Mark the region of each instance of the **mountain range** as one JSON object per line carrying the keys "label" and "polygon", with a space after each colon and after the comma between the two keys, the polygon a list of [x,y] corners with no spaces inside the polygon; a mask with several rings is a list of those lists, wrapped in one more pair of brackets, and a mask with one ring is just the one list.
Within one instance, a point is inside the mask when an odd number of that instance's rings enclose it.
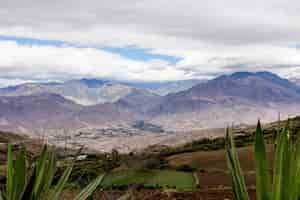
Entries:
{"label": "mountain range", "polygon": [[174,93],[188,89],[201,82],[204,82],[201,80],[189,80],[166,82],[142,82],[137,83],[133,82],[120,82],[108,80],[90,79],[81,79],[77,80],[73,80],[64,82],[36,83],[27,83],[15,86],[4,88],[0,88],[0,96],[23,96],[34,95],[44,93],[49,93],[58,94],[62,96],[67,99],[71,100],[78,104],[86,106],[99,104],[102,103],[111,103],[116,102],[120,99],[135,92],[138,90],[145,92],[152,93],[158,95],[166,95],[170,93]]}
{"label": "mountain range", "polygon": [[[128,128],[137,121],[142,121],[159,126],[166,131],[181,131],[217,127],[224,127],[233,123],[240,125],[254,123],[259,117],[266,122],[276,120],[279,112],[283,118],[299,114],[300,102],[300,87],[295,83],[269,72],[239,72],[229,75],[223,75],[208,81],[193,80],[184,82],[186,86],[177,88],[172,86],[168,92],[153,92],[162,88],[166,88],[170,85],[181,84],[173,82],[163,85],[122,83],[114,81],[91,79],[72,80],[62,83],[29,83],[0,89],[0,129],[34,134],[44,132],[51,135],[52,131],[57,135],[59,130],[69,129],[75,133],[84,130],[99,130],[100,128],[118,126],[125,123]],[[160,91],[168,91],[163,89]]]}

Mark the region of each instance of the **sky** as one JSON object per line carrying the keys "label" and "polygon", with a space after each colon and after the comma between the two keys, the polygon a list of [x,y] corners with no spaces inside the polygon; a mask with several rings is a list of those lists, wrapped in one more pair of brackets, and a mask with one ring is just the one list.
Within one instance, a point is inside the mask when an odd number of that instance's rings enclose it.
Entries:
{"label": "sky", "polygon": [[239,71],[270,71],[287,78],[300,78],[300,2],[296,0],[245,0],[183,0],[75,0],[2,0],[0,8],[0,86],[9,85],[31,81],[59,81],[80,78],[92,78],[134,81],[164,81],[190,79],[206,79],[213,78],[221,74]]}

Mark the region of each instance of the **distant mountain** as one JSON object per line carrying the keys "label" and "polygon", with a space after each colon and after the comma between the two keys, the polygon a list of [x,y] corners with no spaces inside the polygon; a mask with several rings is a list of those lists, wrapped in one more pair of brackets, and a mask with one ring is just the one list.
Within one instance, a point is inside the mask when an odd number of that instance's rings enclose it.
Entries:
{"label": "distant mountain", "polygon": [[185,131],[194,129],[216,127],[223,127],[232,123],[240,124],[253,123],[259,118],[268,121],[276,121],[279,111],[284,119],[284,117],[300,114],[300,87],[288,80],[268,72],[251,73],[247,72],[240,72],[229,75],[223,75],[211,80],[197,84],[186,90],[161,96],[147,90],[111,81],[92,79],[73,80],[64,83],[30,84],[25,84],[13,87],[0,89],[0,129],[5,130],[16,129],[23,132],[40,129],[61,129],[68,128],[75,132],[84,129],[98,130],[99,127],[120,124],[126,124],[131,127],[134,121],[142,121],[161,127],[165,130],[178,131]]}
{"label": "distant mountain", "polygon": [[24,84],[12,87],[4,88],[0,89],[0,96],[24,96],[45,93],[51,93],[58,94],[81,105],[95,105],[100,103],[115,102],[121,98],[129,94],[134,88],[127,85],[115,82],[103,80],[91,79],[81,79],[79,80],[74,80],[68,81],[64,83],[32,83]]}
{"label": "distant mountain", "polygon": [[300,77],[299,79],[297,78],[293,78],[289,80],[295,84],[300,87]]}
{"label": "distant mountain", "polygon": [[30,133],[35,134],[35,132],[41,132],[45,131],[51,135],[60,133],[65,129],[75,132],[83,128],[100,127],[104,125],[111,125],[119,123],[126,123],[130,124],[134,121],[145,118],[148,110],[158,103],[161,97],[144,90],[134,88],[128,94],[115,102],[111,103],[103,103],[86,106],[81,105],[58,94],[50,93],[42,93],[20,96],[0,96],[0,130],[9,130],[19,132]]}
{"label": "distant mountain", "polygon": [[140,82],[136,83],[130,82],[125,84],[138,88],[145,89],[153,93],[163,96],[168,95],[166,94],[174,93],[182,91],[189,89],[197,84],[205,82],[205,80],[196,79],[192,79],[188,80],[171,81],[163,82]]}
{"label": "distant mountain", "polygon": [[80,120],[81,120],[88,124],[98,125],[102,123],[110,123],[110,124],[122,122],[130,122],[141,119],[147,118],[149,110],[150,110],[155,106],[159,104],[162,97],[158,95],[149,92],[145,90],[135,88],[129,93],[125,96],[121,98],[117,101],[113,103],[109,103],[99,104],[91,106],[85,106],[78,115]]}
{"label": "distant mountain", "polygon": [[285,103],[298,102],[300,99],[300,87],[299,87],[286,79],[283,79],[276,75],[268,72],[259,72],[255,73],[245,72],[240,72],[230,75],[224,75],[204,83],[199,84],[186,91],[181,92],[168,95],[165,97],[164,102],[166,102],[167,107],[172,107],[168,112],[176,112],[176,108],[184,107],[180,112],[190,109],[191,110],[199,109],[203,106],[207,106],[217,104],[222,105],[245,102],[257,104],[274,103]]}
{"label": "distant mountain", "polygon": [[211,126],[224,126],[232,122],[241,123],[246,123],[254,121],[259,118],[266,119],[277,117],[279,111],[284,115],[299,114],[296,108],[300,105],[300,92],[299,87],[295,84],[274,74],[267,72],[259,72],[255,73],[245,72],[239,72],[229,75],[223,75],[205,83],[201,83],[187,90],[165,96],[159,105],[152,110],[152,114],[156,115],[153,120],[158,123],[167,124],[170,126],[184,128],[183,121],[187,121],[190,126],[206,127]]}
{"label": "distant mountain", "polygon": [[111,103],[116,102],[124,97],[128,96],[132,92],[133,92],[137,89],[143,90],[146,92],[155,94],[163,96],[172,93],[174,93],[188,89],[204,81],[200,80],[185,80],[181,81],[159,82],[121,82],[108,80],[94,79],[85,79],[72,80],[65,82],[37,83],[27,83],[15,86],[3,88],[0,88],[0,96],[25,96],[38,94],[45,93],[49,93],[58,94],[81,105],[89,106],[90,105],[95,105],[101,103]]}
{"label": "distant mountain", "polygon": [[123,84],[116,83],[116,82],[96,80],[92,79],[82,79],[80,80],[75,80],[69,81],[59,86],[51,88],[50,92],[56,92],[64,97],[82,105],[95,105],[101,103],[109,103],[118,101],[121,98],[129,94],[134,88]]}
{"label": "distant mountain", "polygon": [[76,113],[80,111],[82,107],[80,105],[76,104],[71,101],[67,100],[61,96],[56,94],[41,93],[41,94],[34,95],[28,96],[0,97],[0,128],[3,130],[12,130],[20,132],[24,132],[29,133],[36,129],[44,129],[42,128],[53,129],[67,127],[79,128],[81,125],[74,117]]}
{"label": "distant mountain", "polygon": [[149,111],[159,104],[161,103],[162,97],[156,94],[148,92],[149,91],[138,89],[134,89],[133,91],[126,96],[118,100],[115,104],[127,109],[131,111],[132,112],[145,116],[149,115]]}

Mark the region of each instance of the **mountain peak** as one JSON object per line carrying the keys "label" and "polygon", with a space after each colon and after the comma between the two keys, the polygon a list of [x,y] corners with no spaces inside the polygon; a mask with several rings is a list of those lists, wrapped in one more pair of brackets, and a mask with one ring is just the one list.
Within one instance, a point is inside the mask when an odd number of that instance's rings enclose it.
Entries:
{"label": "mountain peak", "polygon": [[246,78],[250,76],[252,76],[256,73],[246,72],[236,72],[228,76],[231,78],[235,79],[239,79]]}
{"label": "mountain peak", "polygon": [[91,79],[83,78],[84,79],[80,79],[79,81],[84,84],[85,84],[89,87],[91,88],[95,88],[103,85],[107,83],[109,83],[111,82],[107,80],[93,79],[95,78]]}
{"label": "mountain peak", "polygon": [[251,72],[241,71],[243,72],[236,72],[228,76],[233,79],[240,79],[247,78],[251,76],[262,77],[260,78],[276,79],[282,79],[282,78],[275,74],[267,71]]}

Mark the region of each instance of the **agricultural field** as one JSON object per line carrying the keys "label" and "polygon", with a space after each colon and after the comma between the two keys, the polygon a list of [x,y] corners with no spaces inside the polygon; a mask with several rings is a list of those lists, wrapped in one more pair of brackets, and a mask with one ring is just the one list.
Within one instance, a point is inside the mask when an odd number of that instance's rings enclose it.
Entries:
{"label": "agricultural field", "polygon": [[182,172],[167,170],[138,170],[140,171],[128,170],[130,171],[125,171],[113,172],[107,175],[103,182],[102,186],[108,188],[112,186],[118,187],[121,186],[125,186],[137,184],[143,185],[144,187],[157,188],[163,188],[186,189],[192,189],[196,188],[196,182],[193,176],[193,173],[186,172]]}
{"label": "agricultural field", "polygon": [[[228,170],[226,160],[226,155],[224,150],[216,150],[218,151],[200,152],[194,152],[184,153],[167,157],[166,159],[170,167],[175,168],[181,165],[189,165],[194,167],[198,169],[197,176],[198,174],[200,188],[208,188],[212,189],[217,188],[226,188],[231,187],[231,177]],[[255,186],[255,171],[254,150],[253,146],[244,147],[238,148],[239,158],[241,162],[241,167],[243,168],[246,181],[247,185],[251,186]],[[271,156],[272,152],[272,145],[268,145],[268,150],[269,160],[272,160]]]}
{"label": "agricultural field", "polygon": [[[85,186],[98,175],[107,171],[107,175],[102,183],[100,188],[96,191],[97,199],[114,199],[130,191],[136,199],[192,199],[233,199],[231,187],[231,177],[227,167],[225,150],[224,149],[224,138],[216,138],[214,139],[208,139],[196,140],[190,143],[184,145],[165,148],[151,147],[141,153],[122,154],[115,151],[110,153],[102,154],[88,154],[85,159],[76,161],[68,186],[62,195],[63,199],[68,199],[77,194],[80,189]],[[253,139],[253,126],[246,129],[234,129],[235,139],[238,149],[239,157],[249,191],[254,200],[255,188],[255,169]],[[266,125],[264,132],[267,143],[267,157],[272,162],[273,143],[272,139],[276,131],[277,123]],[[37,154],[41,146],[36,143],[25,143],[27,147],[33,155]],[[59,164],[60,168],[64,168],[64,162],[68,163],[68,156],[59,156]],[[292,122],[292,135],[297,133],[299,129],[299,124],[297,120]],[[5,164],[0,166],[1,180],[5,180]],[[3,144],[2,153],[5,157],[6,151]],[[63,152],[62,149],[57,149],[58,152]],[[61,170],[58,170],[58,176],[59,178]]]}

